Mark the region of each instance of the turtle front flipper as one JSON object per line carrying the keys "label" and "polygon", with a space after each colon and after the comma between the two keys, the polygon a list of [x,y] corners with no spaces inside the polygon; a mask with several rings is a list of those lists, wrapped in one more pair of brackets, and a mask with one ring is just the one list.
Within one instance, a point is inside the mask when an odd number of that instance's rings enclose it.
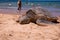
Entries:
{"label": "turtle front flipper", "polygon": [[52,22],[42,19],[37,19],[36,24],[38,24],[40,26],[47,26],[49,24],[54,24]]}

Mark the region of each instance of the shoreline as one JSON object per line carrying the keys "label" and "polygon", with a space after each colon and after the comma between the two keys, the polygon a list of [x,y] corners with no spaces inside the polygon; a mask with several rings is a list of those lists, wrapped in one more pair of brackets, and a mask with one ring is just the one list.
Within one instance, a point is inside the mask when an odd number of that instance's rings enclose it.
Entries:
{"label": "shoreline", "polygon": [[[15,14],[19,14],[17,8],[18,7],[9,7],[5,8],[6,9],[2,8],[0,10],[0,15],[1,13],[4,14],[13,14],[11,13]],[[60,16],[60,9],[50,8],[43,8],[46,9],[50,12],[52,12],[50,13],[54,16]],[[23,8],[22,6],[21,14],[22,13],[24,13],[30,8],[25,8],[27,7]],[[40,7],[40,6],[39,5],[39,7]],[[23,12],[23,11],[24,11],[25,12]]]}

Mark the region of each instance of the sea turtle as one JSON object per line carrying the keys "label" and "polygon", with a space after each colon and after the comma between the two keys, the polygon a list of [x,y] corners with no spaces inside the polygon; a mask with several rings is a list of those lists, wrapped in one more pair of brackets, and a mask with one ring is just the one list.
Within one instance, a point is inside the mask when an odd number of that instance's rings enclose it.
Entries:
{"label": "sea turtle", "polygon": [[38,24],[43,23],[57,23],[57,18],[56,17],[52,17],[49,13],[49,12],[44,9],[40,8],[36,9],[29,9],[26,13],[26,15],[20,18],[19,19],[19,23],[22,24],[27,24],[31,22]]}

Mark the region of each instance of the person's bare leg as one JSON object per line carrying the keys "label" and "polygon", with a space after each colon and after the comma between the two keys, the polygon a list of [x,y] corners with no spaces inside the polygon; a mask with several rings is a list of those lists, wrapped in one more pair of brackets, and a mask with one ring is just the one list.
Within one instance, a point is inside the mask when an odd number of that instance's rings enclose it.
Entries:
{"label": "person's bare leg", "polygon": [[16,13],[21,14],[21,8],[19,6],[17,10],[19,11]]}
{"label": "person's bare leg", "polygon": [[22,5],[21,0],[18,0],[18,4],[17,2],[18,6],[18,9],[20,15],[21,13],[21,3]]}

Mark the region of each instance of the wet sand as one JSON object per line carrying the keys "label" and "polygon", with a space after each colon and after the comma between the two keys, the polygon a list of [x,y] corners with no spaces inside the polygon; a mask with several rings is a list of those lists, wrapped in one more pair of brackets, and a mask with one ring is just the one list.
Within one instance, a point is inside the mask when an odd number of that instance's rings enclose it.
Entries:
{"label": "wet sand", "polygon": [[[60,40],[60,23],[58,24],[48,24],[45,26],[40,26],[36,24],[32,23],[27,24],[23,25],[20,24],[15,21],[17,20],[19,16],[20,16],[22,15],[18,15],[16,11],[12,10],[14,11],[10,10],[11,11],[7,10],[6,11],[2,9],[0,9],[0,40]],[[25,9],[22,13],[22,14],[25,13]],[[60,17],[58,17],[59,19],[60,22]]]}

